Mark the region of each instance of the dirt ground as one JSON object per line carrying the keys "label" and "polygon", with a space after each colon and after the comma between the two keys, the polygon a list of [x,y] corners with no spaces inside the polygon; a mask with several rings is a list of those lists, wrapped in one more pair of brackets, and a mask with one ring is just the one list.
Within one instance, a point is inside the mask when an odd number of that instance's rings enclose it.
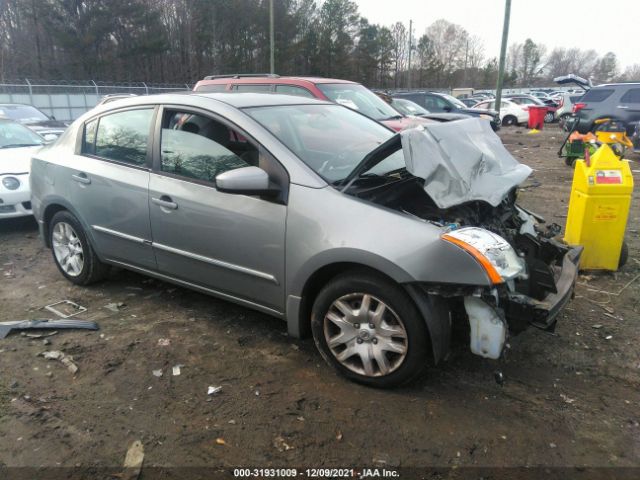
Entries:
{"label": "dirt ground", "polygon": [[[635,195],[627,229],[630,259],[619,272],[581,275],[574,300],[562,314],[555,335],[532,329],[510,340],[510,349],[499,362],[475,357],[461,340],[454,344],[451,358],[413,386],[382,392],[344,381],[323,363],[311,340],[297,341],[287,337],[285,323],[254,311],[125,271],[114,271],[108,281],[86,288],[73,286],[56,271],[50,252],[41,245],[34,220],[5,221],[0,224],[0,320],[50,317],[40,307],[65,298],[89,308],[82,318],[99,322],[101,331],[61,331],[45,341],[14,334],[0,341],[0,467],[121,467],[129,444],[140,439],[145,451],[143,478],[148,467],[271,467],[365,466],[418,467],[521,466],[640,467],[640,323],[639,314],[640,273],[639,204]],[[500,134],[510,152],[535,170],[520,192],[520,204],[564,226],[573,171],[554,155],[563,137],[555,125],[537,136],[519,128],[503,129]],[[37,355],[45,350],[60,350],[72,356],[79,369],[75,376],[60,363]],[[502,370],[505,380],[501,387],[494,380],[494,371]],[[640,185],[639,164],[632,163],[636,183]],[[208,386],[222,386],[220,393],[207,395]],[[104,306],[122,302],[122,306],[114,312]],[[181,365],[181,375],[171,375],[174,365]],[[158,378],[152,372],[159,369],[164,373]]]}

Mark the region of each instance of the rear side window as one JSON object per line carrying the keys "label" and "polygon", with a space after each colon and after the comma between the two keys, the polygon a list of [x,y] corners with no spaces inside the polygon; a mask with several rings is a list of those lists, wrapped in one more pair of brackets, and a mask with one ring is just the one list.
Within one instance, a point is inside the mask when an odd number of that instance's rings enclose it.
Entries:
{"label": "rear side window", "polygon": [[276,85],[276,93],[284,94],[293,95],[311,98],[315,98],[313,94],[305,88],[292,85]]}
{"label": "rear side window", "polygon": [[226,91],[227,84],[206,84],[199,86],[197,89],[198,92],[222,92]]}
{"label": "rear side window", "polygon": [[239,92],[267,93],[272,91],[272,85],[248,84],[239,84],[235,86],[235,90]]}
{"label": "rear side window", "polygon": [[621,100],[621,103],[640,103],[640,88],[633,88],[629,90],[622,96]]}
{"label": "rear side window", "polygon": [[583,97],[582,101],[587,102],[601,102],[607,99],[615,91],[612,89],[595,89],[595,88],[588,91]]}
{"label": "rear side window", "polygon": [[146,161],[148,140],[153,113],[153,108],[120,112],[104,116],[99,119],[95,140],[95,155],[107,159],[139,166],[145,165]]}

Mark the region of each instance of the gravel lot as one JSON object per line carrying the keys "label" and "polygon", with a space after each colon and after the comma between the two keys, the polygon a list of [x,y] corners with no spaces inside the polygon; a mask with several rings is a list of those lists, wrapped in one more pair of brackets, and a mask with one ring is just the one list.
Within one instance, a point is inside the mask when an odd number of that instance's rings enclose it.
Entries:
{"label": "gravel lot", "polygon": [[[66,298],[89,308],[82,318],[99,322],[101,331],[61,331],[45,340],[14,334],[0,342],[0,466],[80,466],[85,471],[101,467],[118,470],[132,441],[141,439],[145,450],[145,466],[183,467],[354,466],[446,467],[459,466],[640,467],[640,321],[638,316],[640,284],[638,199],[635,195],[627,229],[631,259],[619,273],[581,274],[575,298],[561,316],[555,335],[532,329],[510,340],[511,348],[501,361],[484,360],[471,354],[463,339],[455,342],[451,358],[412,386],[391,391],[377,391],[341,380],[323,363],[311,340],[296,341],[286,336],[286,324],[254,311],[125,271],[114,271],[108,281],[88,288],[72,286],[56,270],[49,251],[42,246],[33,219],[0,223],[0,320],[48,317],[40,307]],[[500,136],[513,154],[535,170],[521,191],[519,203],[564,226],[572,173],[555,154],[563,137],[555,126],[538,135],[527,135],[524,129],[503,129]],[[37,355],[46,350],[60,350],[72,356],[79,369],[75,376],[59,362]],[[495,370],[504,372],[504,386],[493,381]],[[207,395],[208,386],[223,386],[220,393]],[[104,307],[112,303],[123,303],[115,312]],[[174,365],[182,365],[179,377],[171,374]],[[162,369],[161,378],[151,372]]]}

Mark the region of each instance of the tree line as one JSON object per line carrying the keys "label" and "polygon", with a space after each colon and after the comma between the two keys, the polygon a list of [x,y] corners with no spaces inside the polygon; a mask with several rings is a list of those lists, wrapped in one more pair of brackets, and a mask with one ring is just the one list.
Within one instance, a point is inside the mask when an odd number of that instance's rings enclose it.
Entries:
{"label": "tree line", "polygon": [[[269,72],[269,0],[0,0],[0,81],[16,78],[59,80],[98,79],[112,81],[143,81],[151,83],[191,83],[209,74]],[[382,88],[459,87],[494,88],[497,75],[497,58],[487,55],[482,41],[460,26],[443,19],[434,21],[424,32],[410,32],[401,21],[388,26],[372,23],[359,13],[357,4],[351,0],[274,0],[276,72],[283,75],[315,75],[356,80],[368,86]],[[640,79],[640,64],[621,72],[613,51],[600,56],[593,50],[555,48],[548,53],[544,46],[528,39],[523,43],[510,45],[505,86],[531,86],[549,84],[553,76],[574,73],[600,81]]]}

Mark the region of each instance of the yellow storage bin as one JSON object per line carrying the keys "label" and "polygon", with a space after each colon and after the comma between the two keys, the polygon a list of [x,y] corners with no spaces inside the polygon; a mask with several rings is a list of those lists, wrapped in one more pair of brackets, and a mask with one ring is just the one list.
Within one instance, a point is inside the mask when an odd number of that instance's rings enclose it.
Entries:
{"label": "yellow storage bin", "polygon": [[600,269],[616,271],[618,267],[633,190],[633,179],[628,161],[619,159],[608,145],[604,144],[587,160],[576,160],[564,240],[571,245],[582,245],[584,249],[580,263],[580,269]]}

